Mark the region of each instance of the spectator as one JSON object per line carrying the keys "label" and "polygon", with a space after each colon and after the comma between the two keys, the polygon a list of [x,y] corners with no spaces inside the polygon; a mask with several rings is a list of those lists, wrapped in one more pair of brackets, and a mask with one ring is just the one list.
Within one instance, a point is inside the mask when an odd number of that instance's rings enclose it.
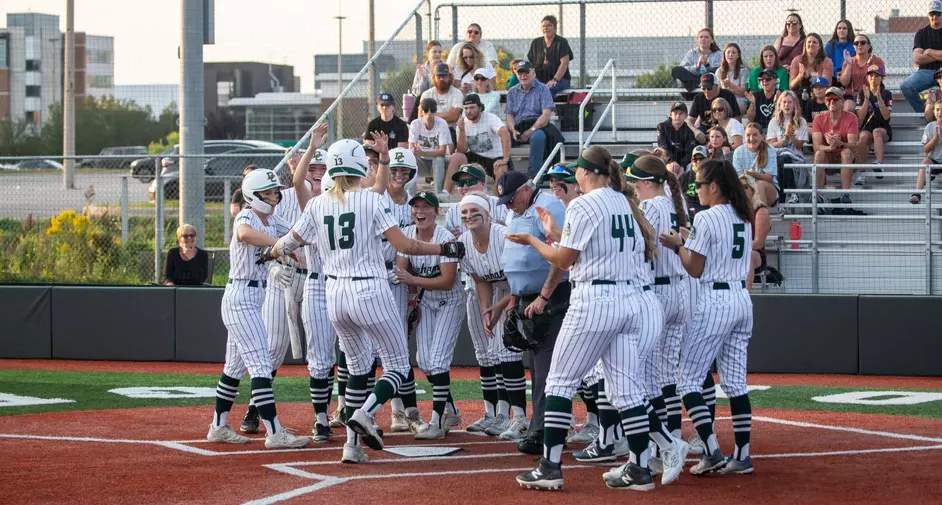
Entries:
{"label": "spectator", "polygon": [[734,151],[733,160],[733,165],[739,175],[746,175],[756,179],[759,193],[770,206],[774,207],[780,201],[781,195],[778,179],[778,169],[775,149],[770,146],[765,139],[760,125],[751,121],[745,128],[745,143]]}
{"label": "spectator", "polygon": [[574,56],[567,39],[557,35],[557,17],[548,14],[541,20],[541,26],[543,37],[535,38],[531,43],[527,56],[536,72],[536,78],[548,87],[552,97],[564,90],[569,88],[571,76],[569,70],[569,66]]}
{"label": "spectator", "polygon": [[696,172],[701,163],[710,157],[706,146],[698,146],[692,151],[690,169],[684,172],[679,179],[679,183],[684,196],[689,217],[692,222],[696,213],[709,208],[700,203],[695,182],[696,178]]}
{"label": "spectator", "polygon": [[485,111],[479,96],[473,93],[467,96],[463,102],[464,118],[458,122],[458,134],[457,151],[452,155],[448,165],[448,169],[443,185],[445,196],[450,196],[454,182],[452,178],[461,167],[469,163],[477,163],[483,167],[487,175],[497,181],[504,172],[513,170],[513,165],[510,157],[511,137],[509,130],[494,113]]}
{"label": "spectator", "polygon": [[485,69],[477,69],[474,74],[474,93],[478,95],[482,104],[484,111],[492,113],[499,117],[503,115],[500,102],[501,98],[500,94],[494,90],[493,80],[489,78]]}
{"label": "spectator", "polygon": [[381,132],[387,135],[388,148],[391,149],[398,147],[407,148],[409,140],[408,126],[405,121],[396,115],[396,105],[393,96],[389,93],[381,93],[377,98],[376,105],[379,115],[370,121],[364,134],[363,138],[366,143],[373,143],[371,132]]}
{"label": "spectator", "polygon": [[788,71],[779,61],[778,56],[774,47],[769,45],[762,48],[760,55],[760,65],[752,69],[747,86],[748,91],[758,92],[763,89],[760,85],[758,77],[760,73],[765,70],[772,70],[776,78],[776,89],[783,91],[787,90],[789,82]]}
{"label": "spectator", "polygon": [[[942,136],[942,101],[936,101],[933,106],[933,111],[935,116],[935,120],[926,125],[922,138],[923,150],[926,157],[922,162],[922,165],[935,165],[942,164],[942,142],[939,141]],[[918,173],[916,187],[917,191],[923,190],[926,184],[926,171],[925,167],[921,167]],[[918,193],[911,194],[910,203],[918,205],[921,201],[921,195]],[[932,168],[930,182],[937,175],[942,173],[942,168]]]}
{"label": "spectator", "polygon": [[198,248],[196,244],[196,238],[197,232],[196,228],[189,224],[181,224],[176,231],[176,235],[179,246],[170,249],[167,253],[164,274],[164,285],[172,286],[173,285],[186,286],[201,285],[207,282],[209,274],[208,255],[206,251]]}
{"label": "spectator", "polygon": [[839,75],[840,82],[845,90],[845,97],[844,108],[850,112],[856,112],[855,96],[867,86],[867,71],[870,66],[876,64],[885,68],[884,60],[873,54],[872,44],[866,35],[857,33],[854,40],[855,50],[854,58],[845,59]]}
{"label": "spectator", "polygon": [[[867,75],[868,85],[859,92],[856,99],[857,108],[857,115],[859,122],[859,136],[856,159],[860,163],[866,164],[868,157],[868,147],[872,140],[875,158],[874,164],[882,164],[884,160],[884,153],[885,143],[892,141],[892,129],[890,123],[890,118],[892,110],[892,95],[885,87],[883,83],[885,70],[882,66],[874,64],[869,67]],[[859,173],[855,184],[861,185],[865,184],[865,176]],[[874,172],[882,172],[881,168],[874,168]]]}
{"label": "spectator", "polygon": [[693,91],[701,81],[701,77],[706,74],[715,72],[720,68],[723,55],[716,42],[712,30],[708,28],[702,28],[697,35],[697,46],[686,53],[680,65],[673,68],[671,74],[674,79],[678,80],[687,91]]}
{"label": "spectator", "polygon": [[690,152],[697,144],[696,132],[690,125],[687,115],[687,105],[682,102],[676,102],[671,107],[669,119],[657,125],[657,145],[666,152],[668,169],[676,175],[682,174],[684,168],[690,161]]}
{"label": "spectator", "polygon": [[[233,218],[242,210],[245,203],[241,190],[241,179],[238,186],[238,188],[234,190],[230,202],[230,214]],[[242,179],[252,171],[258,168],[255,164],[250,164],[243,169],[242,174]]]}
{"label": "spectator", "polygon": [[845,61],[849,60],[856,55],[854,46],[855,40],[855,35],[853,27],[849,20],[843,19],[838,22],[835,28],[831,38],[824,46],[824,51],[827,57],[832,60],[835,75],[827,76],[830,81],[834,82],[838,82],[838,69],[842,69]]}
{"label": "spectator", "polygon": [[712,101],[711,108],[712,117],[714,120],[714,125],[723,128],[727,133],[730,145],[732,149],[738,148],[743,142],[743,127],[741,123],[731,116],[732,111],[731,106],[726,99],[719,97]]}
{"label": "spectator", "polygon": [[804,43],[806,36],[801,18],[797,13],[791,13],[786,17],[785,26],[781,36],[774,42],[773,46],[777,52],[780,64],[786,67],[790,66],[793,60],[802,54]]}
{"label": "spectator", "polygon": [[[799,113],[797,96],[791,91],[780,92],[776,103],[775,112],[768,126],[767,140],[770,145],[776,149],[781,185],[782,189],[808,188],[807,169],[784,169],[786,163],[801,164],[805,162],[802,149],[809,139],[808,122]],[[787,204],[796,204],[800,202],[799,195],[792,193],[787,200]]]}
{"label": "spectator", "polygon": [[915,111],[923,111],[925,104],[920,96],[921,92],[935,85],[934,73],[942,67],[942,0],[931,0],[929,4],[929,24],[914,35],[913,63],[919,68],[901,83],[900,87],[903,94]]}
{"label": "spectator", "polygon": [[828,108],[825,101],[825,92],[830,86],[828,79],[822,76],[812,79],[811,92],[811,97],[802,103],[803,116],[810,124],[816,116],[821,113],[827,112]]}
{"label": "spectator", "polygon": [[487,78],[492,80],[493,85],[496,78],[496,73],[493,66],[488,62],[484,61],[482,53],[471,43],[466,43],[460,47],[460,58],[457,64],[452,67],[453,85],[461,90],[464,96],[473,91],[474,78],[476,70],[482,71]]}
{"label": "spectator", "polygon": [[451,144],[451,135],[446,121],[437,116],[437,103],[434,99],[426,98],[420,103],[419,117],[411,123],[409,130],[409,147],[414,152],[420,173],[433,172],[437,193],[441,191],[445,172],[445,157]]}
{"label": "spectator", "polygon": [[561,133],[549,122],[554,106],[552,95],[548,86],[534,79],[531,72],[532,66],[528,61],[518,65],[517,75],[520,83],[508,91],[505,112],[506,125],[514,145],[529,144],[529,173],[532,177],[540,170],[550,147],[563,140]]}
{"label": "spectator", "polygon": [[[828,107],[828,113],[815,116],[812,123],[812,137],[814,149],[814,164],[832,164],[851,165],[854,161],[854,155],[858,138],[858,123],[856,115],[843,109],[843,90],[836,87],[829,87],[825,93],[825,101]],[[851,187],[854,169],[848,167],[840,169],[841,177],[841,187],[846,190]],[[826,181],[826,170],[820,169],[817,173],[817,188],[824,188]],[[838,202],[846,205],[852,203],[848,193],[843,193]],[[844,210],[835,209],[835,213],[859,214],[859,212],[849,208]],[[818,201],[823,203],[824,199],[819,194]]]}
{"label": "spectator", "polygon": [[725,46],[723,53],[723,59],[717,74],[718,79],[722,88],[730,90],[735,96],[741,110],[746,108],[748,102],[745,98],[746,85],[748,81],[749,71],[742,59],[741,48],[735,43],[730,43]]}
{"label": "spectator", "polygon": [[508,79],[507,88],[508,90],[519,83],[519,79],[518,79],[516,74],[517,66],[525,60],[521,58],[515,58],[510,62],[511,74],[510,78]]}
{"label": "spectator", "polygon": [[740,181],[743,185],[744,191],[746,196],[752,203],[754,211],[754,238],[751,247],[751,266],[757,274],[767,269],[768,265],[765,245],[767,237],[772,228],[771,220],[767,205],[762,196],[755,179],[744,175],[739,177]]}
{"label": "spectator", "polygon": [[417,100],[413,109],[417,110],[419,101],[418,98],[427,90],[433,86],[432,79],[435,69],[438,64],[442,63],[442,47],[439,41],[433,40],[426,45],[426,62],[416,66],[416,73],[411,88],[411,93]]}
{"label": "spectator", "polygon": [[700,85],[702,93],[695,96],[690,110],[690,114],[687,118],[687,123],[694,132],[699,143],[703,144],[706,140],[705,132],[715,124],[712,114],[711,107],[714,100],[718,97],[726,99],[732,109],[732,117],[739,119],[741,113],[735,95],[730,91],[719,87],[714,74],[708,73],[700,76]]}
{"label": "spectator", "polygon": [[476,23],[470,23],[467,29],[465,41],[456,43],[449,52],[447,62],[452,67],[458,66],[457,58],[462,46],[467,43],[472,43],[479,52],[482,53],[483,61],[491,64],[493,68],[497,68],[498,62],[497,50],[492,42],[482,39],[483,33],[481,26]]}
{"label": "spectator", "polygon": [[[935,121],[934,110],[934,104],[940,100],[939,91],[940,90],[930,89],[928,93],[928,98],[924,113],[924,118],[927,123]],[[942,87],[942,69],[935,71],[934,77],[938,86]]]}
{"label": "spectator", "polygon": [[714,126],[707,133],[707,143],[706,147],[708,153],[707,158],[712,160],[727,161],[732,162],[733,151],[729,142],[727,133],[722,127]]}
{"label": "spectator", "polygon": [[750,106],[747,112],[747,116],[750,121],[757,122],[764,130],[767,129],[769,123],[775,111],[775,106],[776,100],[780,91],[775,88],[776,77],[771,70],[767,69],[760,72],[759,79],[762,90],[756,93],[750,92],[746,92],[746,98],[750,101]]}
{"label": "spectator", "polygon": [[810,98],[810,80],[818,75],[831,79],[834,71],[832,61],[824,54],[822,40],[818,34],[812,33],[805,38],[804,51],[800,57],[793,60],[789,70],[790,80],[789,88],[805,101]]}
{"label": "spectator", "polygon": [[438,116],[447,122],[450,128],[452,137],[452,143],[456,143],[456,139],[454,127],[461,114],[461,108],[464,97],[461,91],[452,86],[453,77],[449,69],[447,64],[441,63],[435,68],[435,73],[433,79],[433,87],[425,91],[421,96],[422,100],[429,98],[433,99],[437,102]]}

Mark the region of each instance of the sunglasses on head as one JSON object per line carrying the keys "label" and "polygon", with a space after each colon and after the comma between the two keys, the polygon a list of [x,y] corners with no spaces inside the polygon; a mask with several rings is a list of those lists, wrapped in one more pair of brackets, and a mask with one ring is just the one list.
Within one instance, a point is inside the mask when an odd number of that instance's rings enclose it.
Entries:
{"label": "sunglasses on head", "polygon": [[476,185],[479,181],[473,178],[461,178],[456,181],[455,184],[458,187],[468,187]]}
{"label": "sunglasses on head", "polygon": [[796,20],[791,20],[793,21],[786,21],[785,25],[799,25],[800,23],[800,22]]}

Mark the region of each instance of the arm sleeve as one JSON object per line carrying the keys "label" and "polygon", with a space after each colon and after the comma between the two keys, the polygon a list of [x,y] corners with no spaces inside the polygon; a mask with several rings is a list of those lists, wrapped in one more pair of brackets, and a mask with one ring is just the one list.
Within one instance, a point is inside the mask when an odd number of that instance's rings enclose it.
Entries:
{"label": "arm sleeve", "polygon": [[[567,221],[567,210],[558,199],[552,196],[552,200],[545,204],[544,206],[553,216],[558,224],[561,226]],[[541,234],[545,237],[546,232],[540,220],[535,219],[537,226]]]}
{"label": "arm sleeve", "polygon": [[741,145],[733,151],[733,157],[732,162],[733,166],[738,174],[742,174],[748,167],[748,162],[744,154],[744,150],[747,149],[745,145]]}
{"label": "arm sleeve", "polygon": [[[777,70],[778,89],[781,91],[785,91],[789,90],[789,74],[787,68],[782,67]],[[759,88],[757,82],[757,91]]]}
{"label": "arm sleeve", "polygon": [[561,235],[560,246],[579,251],[584,251],[599,224],[599,219],[593,219],[582,207],[581,202],[573,201],[565,213],[565,223]]}
{"label": "arm sleeve", "polygon": [[[452,144],[452,141],[449,129],[448,128],[447,122],[440,118],[436,118],[436,125],[438,132],[438,136],[439,146],[442,147],[446,145]],[[464,121],[464,118],[460,118],[459,121]]]}
{"label": "arm sleeve", "polygon": [[505,115],[512,115],[516,120],[517,113],[516,109],[517,95],[513,89],[508,89],[506,102],[505,109]]}
{"label": "arm sleeve", "polygon": [[777,117],[773,117],[770,121],[768,125],[766,134],[767,140],[775,140],[779,138],[780,130],[780,126]]}
{"label": "arm sleeve", "polygon": [[491,114],[486,116],[486,121],[487,119],[489,129],[496,135],[498,135],[501,128],[504,128],[505,126],[504,122],[499,119],[496,114]]}
{"label": "arm sleeve", "polygon": [[707,214],[699,213],[694,216],[694,224],[689,237],[684,246],[690,251],[695,252],[704,256],[708,256],[711,240],[713,223]]}
{"label": "arm sleeve", "polygon": [[721,51],[715,51],[710,53],[708,57],[708,64],[709,70],[714,71],[720,67],[722,62],[723,52]]}
{"label": "arm sleeve", "polygon": [[409,128],[408,142],[413,143],[418,143],[416,132],[418,129],[417,122],[422,121],[419,119],[414,119]]}

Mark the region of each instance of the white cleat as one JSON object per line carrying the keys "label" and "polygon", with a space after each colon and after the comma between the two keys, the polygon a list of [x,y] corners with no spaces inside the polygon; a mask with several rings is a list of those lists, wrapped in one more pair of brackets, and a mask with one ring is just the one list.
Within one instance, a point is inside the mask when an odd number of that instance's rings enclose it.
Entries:
{"label": "white cleat", "polygon": [[272,435],[267,435],[265,441],[265,447],[268,449],[295,449],[305,447],[311,443],[311,438],[304,436],[298,436],[294,434],[287,429],[281,429],[283,430]]}
{"label": "white cleat", "polygon": [[441,427],[436,426],[429,423],[425,423],[417,431],[414,437],[415,440],[439,440],[444,439],[447,432],[447,430]]}
{"label": "white cleat", "polygon": [[441,423],[443,428],[447,432],[453,429],[460,428],[463,421],[462,417],[460,412],[451,413],[446,409]]}
{"label": "white cleat", "polygon": [[518,441],[525,437],[529,427],[529,419],[523,415],[517,415],[519,416],[514,416],[507,430],[506,430],[498,436],[500,440],[514,441]]}
{"label": "white cleat", "polygon": [[339,407],[331,414],[329,422],[329,427],[334,428],[344,427],[343,410],[342,408]]}
{"label": "white cleat", "polygon": [[485,415],[485,416],[470,424],[464,430],[470,433],[478,433],[485,432],[493,423],[495,419],[495,416],[489,416]]}
{"label": "white cleat", "polygon": [[697,455],[702,456],[706,451],[706,447],[698,434],[694,433],[691,437],[689,437],[686,443],[688,444],[688,455]]}
{"label": "white cleat", "polygon": [[661,484],[666,485],[676,481],[682,473],[686,457],[688,450],[687,443],[678,439],[674,439],[670,449],[662,452],[662,465]]}
{"label": "white cleat", "polygon": [[342,463],[351,464],[355,464],[369,461],[368,456],[362,448],[358,445],[344,444],[341,461]]}
{"label": "white cleat", "polygon": [[498,436],[508,429],[510,425],[510,419],[506,415],[502,414],[497,414],[494,419],[491,425],[483,431],[485,434],[491,436]]}
{"label": "white cleat", "polygon": [[628,465],[628,462],[620,466],[613,467],[608,471],[603,474],[603,479],[607,481],[617,479],[624,472]]}
{"label": "white cleat", "polygon": [[628,443],[626,438],[623,436],[614,442],[614,453],[616,457],[627,457],[630,452]]}
{"label": "white cleat", "polygon": [[410,425],[409,420],[405,412],[399,411],[393,411],[391,415],[391,419],[390,432],[406,432],[410,431]]}
{"label": "white cleat", "polygon": [[361,436],[363,443],[372,449],[379,450],[383,450],[383,441],[376,428],[373,419],[366,412],[361,409],[357,409],[347,421],[347,426],[351,428],[356,433]]}
{"label": "white cleat", "polygon": [[215,427],[211,423],[207,436],[207,440],[210,442],[214,442],[236,444],[246,444],[251,442],[250,438],[238,434],[232,429],[230,425]]}
{"label": "white cleat", "polygon": [[417,408],[407,414],[407,421],[409,426],[409,430],[414,434],[418,432],[418,431],[425,422],[422,418]]}
{"label": "white cleat", "polygon": [[597,438],[599,434],[599,426],[590,424],[588,425],[583,425],[583,427],[567,439],[567,443],[578,444],[589,444]]}

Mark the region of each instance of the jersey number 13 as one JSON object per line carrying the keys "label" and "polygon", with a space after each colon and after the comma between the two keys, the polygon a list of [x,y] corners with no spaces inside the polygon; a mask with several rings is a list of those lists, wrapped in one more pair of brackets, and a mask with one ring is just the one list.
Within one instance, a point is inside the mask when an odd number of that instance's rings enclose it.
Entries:
{"label": "jersey number 13", "polygon": [[[323,220],[327,230],[328,240],[330,249],[335,250],[338,245],[340,249],[349,249],[353,247],[355,240],[354,228],[356,219],[355,212],[341,213],[335,220],[335,216],[329,215],[324,216]],[[339,228],[339,234],[335,230],[335,221]],[[339,235],[339,240],[336,240],[337,235]]]}

